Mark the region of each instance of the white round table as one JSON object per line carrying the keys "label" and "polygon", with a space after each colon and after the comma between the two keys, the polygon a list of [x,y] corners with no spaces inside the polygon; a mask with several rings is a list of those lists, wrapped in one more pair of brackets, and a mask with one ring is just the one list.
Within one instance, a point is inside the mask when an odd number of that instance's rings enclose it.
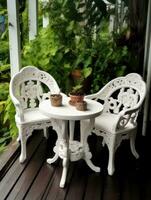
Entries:
{"label": "white round table", "polygon": [[[39,108],[40,112],[49,117],[52,123],[53,128],[56,132],[58,137],[54,150],[55,154],[53,158],[46,159],[48,160],[46,161],[50,164],[54,162],[60,157],[63,161],[63,170],[61,179],[60,183],[60,187],[64,187],[66,179],[68,167],[69,160],[74,161],[76,161],[80,159],[84,159],[89,167],[96,172],[100,172],[100,168],[95,166],[92,162],[91,160],[92,156],[91,152],[89,151],[89,147],[87,141],[88,136],[90,135],[94,125],[95,117],[99,116],[103,109],[103,105],[93,100],[88,100],[90,99],[85,100],[87,103],[87,110],[85,111],[79,111],[73,106],[69,104],[69,98],[64,96],[63,97],[63,101],[62,106],[58,107],[51,106],[50,100],[46,100],[42,101],[39,105]],[[80,120],[80,141],[74,140],[74,132],[75,122],[76,120]],[[83,122],[82,124],[82,120],[87,120],[89,119],[90,121],[89,126],[85,127]],[[68,120],[69,122],[69,134],[68,131]]]}

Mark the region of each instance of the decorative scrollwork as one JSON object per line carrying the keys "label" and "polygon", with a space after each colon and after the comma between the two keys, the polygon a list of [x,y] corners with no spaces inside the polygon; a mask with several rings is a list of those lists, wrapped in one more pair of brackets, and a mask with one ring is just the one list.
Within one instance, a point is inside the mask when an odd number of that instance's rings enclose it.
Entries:
{"label": "decorative scrollwork", "polygon": [[38,107],[39,103],[40,102],[41,102],[43,98],[43,94],[46,89],[46,87],[44,88],[43,89],[43,85],[47,86],[47,89],[49,92],[54,93],[59,93],[60,91],[59,87],[57,83],[53,77],[49,74],[45,72],[40,70],[37,68],[33,66],[26,66],[28,67],[24,67],[14,78],[11,85],[13,95],[18,99],[23,108],[23,109],[34,108]]}
{"label": "decorative scrollwork", "polygon": [[105,99],[105,101],[104,108],[105,106],[104,112],[112,113],[117,114],[123,110],[124,110],[128,109],[133,108],[138,104],[140,97],[139,93],[134,89],[133,88],[129,88],[125,87],[127,88],[122,88],[118,90],[113,93],[110,94],[112,95]]}
{"label": "decorative scrollwork", "polygon": [[132,88],[129,88],[124,90],[124,89],[123,87],[120,91],[119,95],[118,96],[118,101],[122,104],[124,108],[122,109],[132,108],[137,105],[139,98],[139,93]]}
{"label": "decorative scrollwork", "polygon": [[40,123],[39,121],[39,123],[35,123],[22,125],[22,131],[24,135],[25,133],[27,139],[29,137],[32,135],[33,130],[38,129],[36,130],[41,129],[42,129],[50,127],[52,125],[51,122],[52,121],[47,121],[49,122],[44,122]]}
{"label": "decorative scrollwork", "polygon": [[41,101],[43,94],[43,90],[41,85],[39,81],[35,81],[29,80],[31,81],[27,81],[21,84],[21,89],[20,100],[22,104],[24,109],[29,108],[33,108],[37,107],[37,102],[39,105],[39,101]]}

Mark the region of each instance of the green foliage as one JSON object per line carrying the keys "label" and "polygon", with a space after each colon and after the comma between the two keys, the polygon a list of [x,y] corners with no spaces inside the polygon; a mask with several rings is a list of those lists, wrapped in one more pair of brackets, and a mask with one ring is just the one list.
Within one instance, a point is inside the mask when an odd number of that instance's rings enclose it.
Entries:
{"label": "green foliage", "polygon": [[8,98],[5,105],[4,116],[4,120],[3,122],[4,124],[9,126],[9,131],[11,138],[15,138],[17,135],[18,131],[16,125],[15,120],[14,116],[15,118],[15,108],[9,96]]}
{"label": "green foliage", "polygon": [[[15,133],[14,134],[15,128],[15,123],[11,124],[14,119],[14,110],[9,110],[8,105],[7,107],[8,101],[9,90],[10,72],[10,64],[8,64],[9,62],[9,53],[8,34],[7,19],[7,8],[6,1],[1,1],[0,4],[0,15],[6,16],[5,17],[5,31],[0,33],[0,128],[1,126],[0,133],[0,153],[5,149],[7,144],[10,142],[17,132]],[[4,123],[4,117],[6,121]],[[10,109],[12,109],[11,106]]]}
{"label": "green foliage", "polygon": [[[10,101],[10,97],[8,97],[8,85],[6,82],[6,86],[4,83],[5,90],[0,90],[0,124],[1,127],[0,132],[0,153],[4,150],[6,145],[13,139],[11,138],[16,138],[18,131],[16,127],[15,118],[14,120],[15,114],[15,110],[11,100]],[[7,100],[1,100],[2,98]],[[2,83],[1,84],[2,86]]]}
{"label": "green foliage", "polygon": [[92,72],[92,68],[90,67],[86,67],[88,68],[83,68],[80,72],[80,77],[76,79],[73,80],[73,85],[71,89],[70,93],[75,94],[85,94],[86,92],[84,86],[85,84],[84,83],[86,79],[90,76]]}
{"label": "green foliage", "polygon": [[92,54],[91,56],[93,41],[94,43],[94,34],[98,33],[100,28],[101,20],[106,13],[106,7],[104,3],[96,0],[92,3],[90,0],[82,2],[79,0],[74,1],[70,0],[52,0],[45,6],[44,11],[49,15],[50,21],[48,28],[41,30],[37,38],[29,44],[25,46],[23,53],[23,65],[34,65],[52,74],[62,88],[61,87],[62,91],[68,93],[71,88],[68,87],[70,80],[70,75],[73,70],[80,68],[85,74],[92,66]]}
{"label": "green foliage", "polygon": [[9,83],[5,82],[7,83],[0,83],[0,100],[4,101],[5,100],[8,98],[9,90]]}
{"label": "green foliage", "polygon": [[7,128],[2,128],[0,131],[0,153],[4,151],[6,147],[7,143],[8,145],[11,140],[11,138],[10,133],[9,133]]}
{"label": "green foliage", "polygon": [[8,58],[9,49],[8,42],[9,41],[2,41],[1,39],[1,43],[0,54],[0,60],[4,59],[2,60],[4,60]]}
{"label": "green foliage", "polygon": [[96,43],[94,47],[93,58],[94,62],[92,76],[93,74],[93,79],[91,92],[93,93],[96,92],[103,86],[112,79],[118,76],[125,74],[128,66],[129,61],[129,57],[130,55],[126,46],[124,46],[118,47],[112,37],[108,36],[109,37],[101,38],[96,42]]}
{"label": "green foliage", "polygon": [[[1,65],[3,63],[0,63],[0,78],[0,82],[5,83],[7,82],[8,84],[10,80],[10,64],[5,64]],[[3,62],[5,62],[4,60]]]}
{"label": "green foliage", "polygon": [[7,8],[7,1],[5,0],[1,0],[0,3],[0,8],[4,8],[2,9]]}

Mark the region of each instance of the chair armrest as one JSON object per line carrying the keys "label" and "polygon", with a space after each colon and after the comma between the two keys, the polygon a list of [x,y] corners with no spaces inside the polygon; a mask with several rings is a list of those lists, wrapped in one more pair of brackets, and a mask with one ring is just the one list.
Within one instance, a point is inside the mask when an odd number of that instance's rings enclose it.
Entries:
{"label": "chair armrest", "polygon": [[16,115],[18,119],[19,117],[21,121],[24,121],[24,117],[23,110],[20,103],[17,98],[16,98],[13,96],[11,96],[11,98],[13,102],[16,109]]}
{"label": "chair armrest", "polygon": [[86,95],[85,98],[86,99],[97,99],[98,95],[98,93],[93,93],[95,94]]}
{"label": "chair armrest", "polygon": [[64,97],[66,97],[64,98],[68,97],[66,94],[61,92],[60,94]]}

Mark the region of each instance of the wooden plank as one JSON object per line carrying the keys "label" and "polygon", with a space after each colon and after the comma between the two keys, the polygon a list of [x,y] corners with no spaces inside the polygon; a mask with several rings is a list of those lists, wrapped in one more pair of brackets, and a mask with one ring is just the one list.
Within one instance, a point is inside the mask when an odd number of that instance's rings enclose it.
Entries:
{"label": "wooden plank", "polygon": [[56,168],[56,166],[47,164],[45,161],[38,175],[34,181],[34,182],[29,190],[29,191],[26,196],[25,199],[26,200],[36,199],[36,200],[40,199],[38,200],[42,199],[43,196],[47,187],[48,187],[48,185],[53,175]]}
{"label": "wooden plank", "polygon": [[134,157],[129,149],[128,141],[125,141],[121,147],[119,154],[116,155],[120,157],[117,157],[118,164],[117,167],[117,171],[119,178],[121,198],[123,200],[130,199],[128,200],[136,199],[140,200],[140,182],[141,184],[140,174],[141,170],[140,169],[140,164],[139,160],[135,159],[135,157]]}
{"label": "wooden plank", "polygon": [[[115,176],[112,176],[106,175],[106,178],[104,184],[103,200],[116,200],[120,199],[120,187],[117,176],[113,175]],[[128,198],[127,200],[129,200]]]}
{"label": "wooden plank", "polygon": [[36,152],[33,156],[33,157],[27,166],[24,170],[23,174],[21,175],[17,181],[17,182],[7,198],[7,200],[11,200],[14,199],[19,200],[24,199],[25,196],[27,192],[31,186],[39,171],[42,166],[43,162],[47,161],[46,160],[46,141],[44,138],[38,147]]}
{"label": "wooden plank", "polygon": [[[101,165],[102,169],[100,174],[92,171],[87,166],[84,161],[70,162],[66,185],[62,190],[59,186],[62,170],[62,163],[59,158],[59,162],[55,163],[51,166],[46,164],[45,160],[46,156],[50,156],[54,142],[56,139],[56,134],[51,134],[46,146],[46,140],[42,138],[42,134],[40,134],[41,140],[35,133],[29,142],[28,148],[29,152],[28,156],[29,156],[28,162],[23,166],[16,160],[5,176],[0,184],[0,199],[19,199],[32,200],[30,199],[42,200],[50,199],[55,200],[78,200],[99,200],[135,200],[133,199],[142,200],[150,200],[151,194],[151,177],[150,168],[151,166],[148,161],[150,150],[150,146],[149,144],[150,138],[145,138],[142,143],[142,137],[138,138],[141,142],[137,142],[140,155],[140,159],[137,161],[132,156],[128,146],[128,141],[123,143],[120,148],[116,153],[115,163],[116,167],[115,175],[111,176],[107,176],[107,164],[108,150],[104,148],[100,150],[95,147],[96,155],[93,153],[94,163]],[[90,146],[92,149],[94,143],[96,144],[95,137],[90,137]],[[34,144],[37,139],[39,143],[38,144]],[[100,144],[97,145],[99,148]]]}
{"label": "wooden plank", "polygon": [[135,174],[129,174],[131,173],[127,174],[126,176],[123,176],[123,180],[121,184],[122,188],[122,190],[121,194],[122,200],[132,200],[136,199],[139,200],[140,198],[140,182],[138,176],[137,178]]}
{"label": "wooden plank", "polygon": [[104,178],[102,174],[98,173],[93,173],[89,175],[88,176],[88,181],[86,189],[85,194],[84,200],[101,200],[101,197],[103,192],[104,182]]}
{"label": "wooden plank", "polygon": [[14,162],[12,166],[9,170],[5,176],[2,180],[0,184],[0,199],[2,200],[6,198],[9,193],[15,185],[17,181],[23,172],[24,170],[27,166],[34,152],[36,151],[37,147],[40,143],[43,137],[42,138],[42,134],[34,134],[29,142],[29,144],[27,148],[27,159],[25,163],[21,164],[20,164],[18,159]]}
{"label": "wooden plank", "polygon": [[151,198],[151,177],[150,176],[145,178],[148,180],[144,181],[143,188],[141,186],[140,191],[140,199],[146,200],[150,200]]}
{"label": "wooden plank", "polygon": [[62,172],[62,161],[60,161],[59,166],[57,166],[54,176],[50,184],[46,194],[43,199],[50,200],[50,199],[57,200],[61,200],[65,199],[66,194],[68,190],[71,180],[74,169],[74,163],[70,163],[68,171],[68,173],[65,187],[64,188],[60,188],[59,186],[61,178]]}
{"label": "wooden plank", "polygon": [[5,151],[0,155],[0,181],[4,175],[14,161],[15,159],[16,161],[16,156],[18,156],[20,148],[18,147],[20,146],[18,142],[16,141],[12,141],[7,147]]}
{"label": "wooden plank", "polygon": [[76,163],[73,163],[76,165],[76,169],[74,171],[73,177],[69,186],[69,190],[66,197],[66,200],[72,200],[70,199],[75,200],[81,200],[83,199],[86,186],[88,175],[88,170],[90,170],[86,164],[83,160],[81,160]]}

